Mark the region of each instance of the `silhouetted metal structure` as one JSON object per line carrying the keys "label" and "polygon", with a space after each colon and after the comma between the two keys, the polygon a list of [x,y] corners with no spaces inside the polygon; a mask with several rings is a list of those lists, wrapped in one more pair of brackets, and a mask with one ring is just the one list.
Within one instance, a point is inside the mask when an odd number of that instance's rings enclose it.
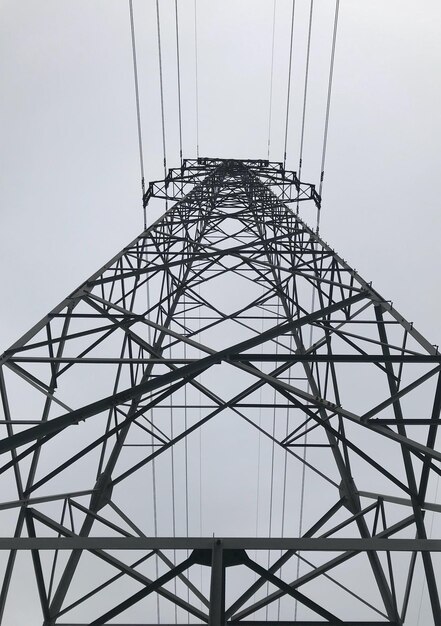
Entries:
{"label": "silhouetted metal structure", "polygon": [[[161,597],[162,622],[225,624],[405,624],[409,605],[419,603],[422,580],[427,586],[427,619],[441,625],[436,561],[441,542],[428,538],[427,515],[439,515],[441,506],[431,502],[440,470],[441,453],[435,449],[441,404],[441,358],[437,350],[299,217],[298,206],[303,200],[321,207],[314,185],[304,184],[277,162],[205,159],[185,160],[182,167],[171,170],[165,181],[151,183],[144,199],[172,202],[164,215],[69,296],[2,355],[0,381],[3,438],[0,443],[2,499],[0,510],[4,562],[1,610],[24,599],[14,588],[35,580],[44,625],[111,624],[150,624],[158,621],[159,606],[148,602]],[[224,450],[214,471],[224,475],[233,494],[236,481],[259,478],[240,468],[250,449],[231,425],[234,417],[271,446],[271,500],[283,481],[282,528],[255,536],[198,537],[191,524],[192,437],[217,419],[224,425],[214,436]],[[293,521],[306,497],[312,502],[299,537]],[[29,551],[33,570],[20,561],[22,551]],[[224,515],[240,520],[240,514],[227,504]],[[161,494],[166,494],[168,504],[160,507]],[[186,509],[186,525],[177,519]],[[272,471],[279,462],[280,480]]]}

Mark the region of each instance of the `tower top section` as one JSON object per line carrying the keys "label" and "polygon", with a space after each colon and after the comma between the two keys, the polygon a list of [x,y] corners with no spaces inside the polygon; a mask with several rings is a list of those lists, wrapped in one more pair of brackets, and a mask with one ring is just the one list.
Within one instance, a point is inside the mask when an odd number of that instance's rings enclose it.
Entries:
{"label": "tower top section", "polygon": [[243,175],[247,177],[256,177],[263,183],[267,185],[280,201],[284,204],[312,200],[319,209],[322,202],[314,184],[301,182],[296,172],[286,170],[281,162],[274,162],[262,159],[257,160],[245,159],[228,159],[203,157],[195,159],[184,159],[181,167],[171,168],[164,180],[150,182],[143,199],[144,207],[152,197],[178,202],[196,185],[201,183],[210,174],[223,178],[231,176]]}

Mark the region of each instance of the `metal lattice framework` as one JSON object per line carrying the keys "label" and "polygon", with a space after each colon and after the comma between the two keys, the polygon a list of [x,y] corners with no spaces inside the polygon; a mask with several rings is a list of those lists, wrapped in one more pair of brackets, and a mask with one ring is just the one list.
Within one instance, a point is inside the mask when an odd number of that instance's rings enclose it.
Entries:
{"label": "metal lattice framework", "polygon": [[[151,183],[145,197],[173,201],[165,214],[60,304],[2,355],[0,377],[3,438],[0,443],[3,462],[0,468],[3,571],[1,616],[23,598],[23,585],[36,585],[44,624],[140,624],[161,623],[258,624],[405,624],[419,600],[424,581],[424,623],[441,624],[437,579],[439,541],[428,536],[441,507],[431,502],[440,470],[436,440],[441,404],[441,357],[437,351],[298,216],[299,201],[321,204],[315,189],[275,162],[198,158],[170,171],[165,181]],[[260,511],[267,514],[259,529],[253,506],[256,480],[261,483]],[[260,463],[266,462],[271,470],[265,488],[256,456],[257,445]],[[210,450],[198,479],[195,469],[206,446]],[[202,512],[207,520],[205,538],[196,519]],[[226,527],[223,538],[211,538],[211,528]]]}

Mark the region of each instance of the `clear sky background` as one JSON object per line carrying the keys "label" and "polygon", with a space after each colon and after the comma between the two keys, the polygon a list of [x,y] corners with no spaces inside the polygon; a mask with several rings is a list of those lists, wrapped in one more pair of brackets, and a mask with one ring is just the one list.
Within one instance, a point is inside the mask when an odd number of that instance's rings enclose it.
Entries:
{"label": "clear sky background", "polygon": [[[142,215],[129,14],[127,0],[0,0],[0,256],[1,264],[0,351],[2,351],[141,231]],[[439,195],[441,119],[441,4],[433,0],[341,0],[321,226],[322,236],[433,343],[441,343],[439,273],[441,264]],[[200,156],[267,158],[273,0],[198,0],[199,122]],[[146,180],[162,178],[163,167],[155,7],[154,0],[134,0]],[[318,184],[319,180],[334,2],[316,0],[312,35],[311,62],[306,121],[303,180]],[[291,0],[277,0],[270,155],[271,160],[282,161],[285,117]],[[196,116],[193,0],[179,0],[180,19],[184,156],[196,157]],[[160,0],[168,166],[178,165],[176,66],[173,0]],[[297,0],[287,166],[297,170],[306,45],[308,1]],[[315,210],[304,207],[302,217],[313,226]],[[158,216],[153,209],[148,215],[149,224]]]}

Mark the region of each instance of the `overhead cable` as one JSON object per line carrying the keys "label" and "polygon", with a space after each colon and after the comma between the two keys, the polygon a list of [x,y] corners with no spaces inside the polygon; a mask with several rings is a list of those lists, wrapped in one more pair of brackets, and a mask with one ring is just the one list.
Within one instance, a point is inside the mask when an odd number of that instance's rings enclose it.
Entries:
{"label": "overhead cable", "polygon": [[287,146],[289,119],[290,100],[291,86],[292,60],[293,41],[295,10],[295,0],[293,0],[292,4],[291,25],[290,38],[289,61],[288,77],[287,98],[285,128],[284,153],[284,159],[283,164],[284,170],[286,166]]}
{"label": "overhead cable", "polygon": [[[134,81],[137,121],[138,143],[141,179],[142,197],[144,199],[145,191],[145,178],[144,171],[143,150],[142,137],[141,120],[139,95],[138,72],[137,65],[136,44],[134,22],[134,18],[132,0],[129,0],[129,8],[131,32],[132,53],[133,61]],[[146,208],[143,201],[144,230],[147,226],[146,217]]]}
{"label": "overhead cable", "polygon": [[176,43],[177,65],[177,80],[178,102],[179,128],[179,143],[180,163],[182,167],[182,164],[183,155],[182,126],[181,95],[180,61],[179,31],[178,4],[177,0],[175,0],[175,17]]}
{"label": "overhead cable", "polygon": [[[170,449],[171,453],[171,488],[172,510],[172,532],[174,539],[176,536],[176,509],[175,486],[175,460],[174,456],[175,450],[173,445]],[[170,437],[172,441],[174,438],[174,430],[173,426],[174,422],[173,401],[173,394],[170,394]],[[177,595],[177,579],[175,576],[174,581],[174,594]],[[173,557],[173,563],[176,567],[176,550],[174,550]],[[175,603],[175,623],[177,623],[177,606]]]}
{"label": "overhead cable", "polygon": [[[272,537],[273,513],[274,487],[275,449],[276,435],[276,414],[277,392],[274,386],[273,393],[273,409],[272,432],[271,464],[270,477],[270,487],[269,510],[268,537]],[[280,296],[277,302],[277,324],[280,320]],[[267,569],[270,570],[271,557],[271,553],[268,549],[267,565]],[[276,341],[275,351],[277,356],[279,350],[279,343]],[[268,620],[269,608],[267,604],[266,609],[266,620]],[[267,596],[269,593],[269,582],[267,582]]]}
{"label": "overhead cable", "polygon": [[310,3],[309,22],[308,29],[307,50],[305,70],[304,86],[303,103],[302,118],[301,131],[300,148],[299,159],[299,179],[301,179],[301,173],[303,161],[303,156],[304,138],[305,130],[306,110],[308,86],[309,72],[310,57],[311,41],[312,25],[313,17],[313,0],[311,0]]}
{"label": "overhead cable", "polygon": [[194,36],[195,58],[195,81],[196,119],[196,150],[197,158],[199,158],[199,96],[198,73],[198,47],[197,24],[197,0],[194,0]]}
{"label": "overhead cable", "polygon": [[[283,479],[282,498],[281,527],[281,537],[284,537],[285,531],[286,500],[287,490],[287,475],[288,453],[285,448],[284,459]],[[285,441],[289,435],[290,411],[289,406],[287,406],[286,413],[286,418]],[[290,333],[289,346],[289,353],[293,354],[293,335]],[[277,618],[280,622],[280,615],[281,603],[279,597],[277,611]],[[288,384],[291,384],[292,371],[291,366],[288,371]],[[279,571],[279,575],[282,576],[282,566]],[[282,556],[282,550],[279,555]]]}
{"label": "overhead cable", "polygon": [[165,121],[164,104],[163,76],[162,59],[161,36],[160,20],[159,5],[159,0],[156,0],[156,7],[157,29],[158,49],[159,67],[160,89],[161,112],[162,124],[162,132],[163,154],[164,174],[165,179],[167,175],[166,143]]}
{"label": "overhead cable", "polygon": [[[323,184],[327,145],[328,132],[332,90],[335,55],[337,32],[340,0],[336,0],[334,19],[333,33],[331,55],[329,75],[325,121],[322,155],[319,194],[322,197]],[[317,222],[317,233],[319,232],[320,212],[318,209]]]}
{"label": "overhead cable", "polygon": [[[153,510],[154,524],[153,529],[154,533],[154,537],[158,537],[158,532],[157,491],[156,468],[155,458],[152,461],[152,479],[153,501]],[[158,623],[160,623],[160,597],[157,593],[156,602],[156,611],[157,615]],[[155,556],[155,565],[156,575],[159,579],[159,561],[157,553]],[[152,447],[153,445],[153,433],[152,436]],[[153,414],[152,416],[152,423],[153,421]]]}
{"label": "overhead cable", "polygon": [[272,37],[271,67],[270,76],[270,89],[269,106],[268,129],[267,151],[267,155],[268,161],[270,158],[271,129],[272,119],[272,111],[273,89],[274,60],[275,36],[275,29],[276,7],[276,0],[273,0],[273,14]]}

